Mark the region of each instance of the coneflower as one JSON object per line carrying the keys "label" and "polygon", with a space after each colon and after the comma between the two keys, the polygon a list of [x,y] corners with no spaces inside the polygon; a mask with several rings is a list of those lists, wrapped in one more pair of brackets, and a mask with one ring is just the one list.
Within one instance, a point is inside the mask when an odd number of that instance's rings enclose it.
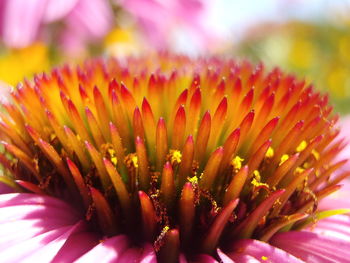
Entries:
{"label": "coneflower", "polygon": [[[344,145],[343,140],[335,141],[338,131],[334,126],[338,118],[328,104],[328,97],[315,92],[312,86],[276,69],[266,73],[262,64],[254,66],[247,62],[238,62],[218,58],[192,59],[182,56],[160,55],[141,58],[91,60],[76,68],[65,66],[55,69],[49,74],[36,75],[33,81],[25,81],[12,91],[10,102],[3,103],[4,110],[1,114],[0,129],[4,150],[0,157],[5,175],[1,179],[21,193],[0,195],[0,229],[7,229],[5,241],[0,246],[2,260],[13,262],[40,258],[45,261],[72,261],[78,258],[82,261],[169,262],[185,261],[214,262],[218,259],[229,263],[229,258],[243,262],[251,257],[260,260],[299,262],[303,259],[330,257],[320,244],[306,241],[308,237],[318,239],[331,247],[332,241],[323,242],[319,234],[299,230],[325,216],[317,211],[318,201],[340,188],[339,182],[350,174],[347,172],[331,177],[347,160],[332,161]],[[343,254],[332,253],[334,259],[349,257],[347,241],[335,239],[334,249],[341,250]],[[288,248],[283,235],[301,246]],[[36,226],[24,227],[27,220],[35,221]],[[291,254],[272,246],[268,242],[287,251]],[[14,219],[21,226],[16,230]],[[342,211],[327,212],[335,214]]]}

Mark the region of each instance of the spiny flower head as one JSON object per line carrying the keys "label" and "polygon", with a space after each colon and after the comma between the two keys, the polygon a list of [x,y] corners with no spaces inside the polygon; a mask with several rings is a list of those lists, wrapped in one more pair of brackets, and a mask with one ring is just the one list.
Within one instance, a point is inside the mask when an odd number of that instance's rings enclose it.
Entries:
{"label": "spiny flower head", "polygon": [[215,255],[216,248],[245,237],[268,241],[277,231],[301,228],[303,220],[311,220],[317,209],[318,201],[338,189],[338,184],[348,173],[341,174],[330,179],[331,174],[344,164],[346,160],[334,163],[333,159],[343,146],[343,141],[334,141],[339,131],[333,127],[337,120],[328,104],[328,98],[314,91],[313,87],[278,69],[266,73],[262,64],[254,66],[249,63],[217,58],[196,59],[168,54],[139,58],[91,60],[76,68],[65,66],[55,69],[51,73],[36,75],[33,81],[25,81],[12,91],[11,102],[4,102],[0,125],[1,136],[5,151],[0,158],[7,176],[6,182],[26,191],[53,196],[69,201],[83,214],[93,230],[105,237],[122,233],[127,234],[135,243],[152,242],[161,261],[177,261],[180,251],[188,255],[203,253]]}

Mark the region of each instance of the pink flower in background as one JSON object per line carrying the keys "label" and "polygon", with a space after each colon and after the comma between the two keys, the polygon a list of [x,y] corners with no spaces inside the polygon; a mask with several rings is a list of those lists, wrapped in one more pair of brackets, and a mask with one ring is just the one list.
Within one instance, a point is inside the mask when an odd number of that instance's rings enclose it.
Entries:
{"label": "pink flower in background", "polygon": [[57,22],[62,23],[62,31],[58,37],[63,45],[70,50],[79,50],[85,42],[93,41],[102,37],[108,32],[112,24],[112,12],[109,4],[107,0],[6,0],[0,0],[0,26],[1,38],[5,45],[15,48],[22,48],[27,46],[39,39],[47,37],[52,38],[54,34],[56,32],[50,30],[47,26]]}
{"label": "pink flower in background", "polygon": [[200,49],[212,47],[217,39],[215,32],[210,31],[205,25],[206,13],[208,10],[208,1],[204,0],[168,0],[164,1],[154,0],[116,0],[115,2],[121,6],[132,15],[143,32],[143,36],[157,49],[166,49],[170,47],[174,47],[174,43],[177,39],[176,34],[179,29],[183,33],[179,37],[185,39],[184,43],[189,42],[192,44],[196,44]]}

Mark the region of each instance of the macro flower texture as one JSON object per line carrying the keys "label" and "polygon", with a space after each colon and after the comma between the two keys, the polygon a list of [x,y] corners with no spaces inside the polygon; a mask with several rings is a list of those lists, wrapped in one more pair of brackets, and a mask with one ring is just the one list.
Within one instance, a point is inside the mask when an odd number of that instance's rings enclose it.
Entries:
{"label": "macro flower texture", "polygon": [[0,137],[3,148],[0,157],[2,167],[0,205],[0,248],[1,262],[234,262],[350,262],[350,228],[349,209],[319,210],[318,203],[341,187],[341,183],[350,173],[342,168],[347,161],[335,158],[345,146],[336,125],[338,118],[328,103],[328,97],[317,92],[312,86],[276,68],[268,72],[262,64],[253,65],[248,62],[215,57],[193,59],[185,56],[161,53],[142,57],[91,59],[76,67],[66,65],[36,76],[19,84],[2,103],[0,126]]}

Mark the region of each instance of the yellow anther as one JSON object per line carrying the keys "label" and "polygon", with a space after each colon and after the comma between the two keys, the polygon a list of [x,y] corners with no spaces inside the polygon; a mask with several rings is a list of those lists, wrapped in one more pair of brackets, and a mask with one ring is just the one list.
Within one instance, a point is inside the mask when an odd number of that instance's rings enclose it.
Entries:
{"label": "yellow anther", "polygon": [[254,170],[253,173],[254,177],[259,181],[261,180],[260,172],[258,170]]}
{"label": "yellow anther", "polygon": [[263,187],[261,186],[269,188],[268,184],[264,183],[261,183],[261,179],[260,172],[258,170],[254,170],[253,173],[254,177],[252,181],[251,180],[251,184],[255,187]]}
{"label": "yellow anther", "polygon": [[174,163],[181,163],[181,161],[182,155],[180,151],[176,150],[174,150],[173,152],[172,150],[171,157],[171,161],[172,165]]}
{"label": "yellow anther", "polygon": [[320,155],[314,148],[311,153],[312,153],[312,155],[316,158],[314,159],[319,160],[320,156]]}
{"label": "yellow anther", "polygon": [[285,155],[282,155],[279,165],[280,166],[286,161],[289,159],[289,155],[287,154],[283,154]]}
{"label": "yellow anther", "polygon": [[301,152],[302,151],[306,148],[307,144],[307,143],[304,139],[298,146],[296,149],[297,152]]}
{"label": "yellow anther", "polygon": [[132,159],[133,166],[136,168],[138,168],[138,160],[137,156],[133,156]]}
{"label": "yellow anther", "polygon": [[268,257],[267,256],[263,256],[260,258],[264,261],[267,261],[268,259]]}
{"label": "yellow anther", "polygon": [[274,155],[274,151],[272,147],[270,146],[267,151],[265,155],[267,158],[272,158]]}
{"label": "yellow anther", "polygon": [[244,159],[239,157],[240,156],[236,156],[232,161],[231,163],[235,169],[239,170],[242,166],[242,161],[243,163]]}
{"label": "yellow anther", "polygon": [[192,176],[194,177],[188,177],[188,181],[192,184],[198,184],[198,177],[196,176]]}
{"label": "yellow anther", "polygon": [[116,157],[112,157],[111,160],[111,161],[114,165],[115,167],[117,164],[117,158]]}

